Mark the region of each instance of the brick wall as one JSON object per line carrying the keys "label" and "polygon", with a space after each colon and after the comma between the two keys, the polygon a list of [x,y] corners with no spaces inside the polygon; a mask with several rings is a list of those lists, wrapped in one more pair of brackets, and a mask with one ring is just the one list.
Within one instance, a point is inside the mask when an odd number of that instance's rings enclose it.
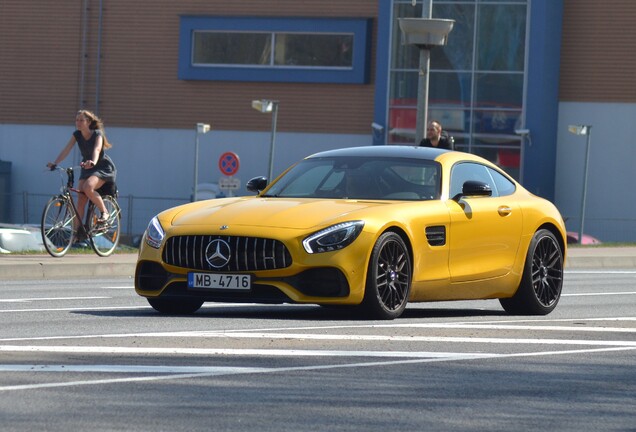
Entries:
{"label": "brick wall", "polygon": [[81,107],[97,111],[107,126],[159,128],[190,128],[198,121],[211,122],[216,130],[270,130],[270,118],[251,109],[251,99],[269,98],[280,100],[278,131],[293,131],[340,133],[368,133],[373,113],[374,85],[256,83],[185,81],[177,80],[179,15],[347,17],[374,17],[377,13],[377,0],[327,0],[313,1],[281,0],[245,0],[237,1],[215,0],[137,0],[133,2],[102,0],[101,56],[98,60],[100,2],[96,0],[57,1],[43,0],[2,0],[0,7],[0,123],[73,124],[75,110]]}
{"label": "brick wall", "polygon": [[611,0],[607,1],[589,0],[565,0],[561,58],[560,87],[560,97],[561,101],[586,102],[636,102],[636,0]]}

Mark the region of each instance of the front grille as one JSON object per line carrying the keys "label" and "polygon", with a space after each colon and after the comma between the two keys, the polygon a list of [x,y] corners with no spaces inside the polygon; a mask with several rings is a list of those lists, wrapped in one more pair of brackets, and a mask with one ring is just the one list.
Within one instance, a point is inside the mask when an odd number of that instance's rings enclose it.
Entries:
{"label": "front grille", "polygon": [[[221,272],[273,270],[289,267],[292,263],[291,255],[283,243],[277,240],[254,237],[246,237],[203,235],[194,235],[192,236],[178,236],[169,238],[163,251],[163,259],[167,264],[190,269]],[[211,257],[217,249],[218,241],[211,245],[214,240],[221,240],[230,247],[228,251],[224,249],[220,252],[221,257]],[[226,264],[224,258],[228,259]]]}

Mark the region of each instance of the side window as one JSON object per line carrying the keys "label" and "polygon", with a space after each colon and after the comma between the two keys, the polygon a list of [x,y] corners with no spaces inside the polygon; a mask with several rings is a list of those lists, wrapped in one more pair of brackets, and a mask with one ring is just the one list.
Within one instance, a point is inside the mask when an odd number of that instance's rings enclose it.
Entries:
{"label": "side window", "polygon": [[510,195],[515,192],[516,188],[515,184],[506,177],[497,171],[492,169],[488,168],[488,170],[492,177],[497,191],[497,196],[505,196]]}
{"label": "side window", "polygon": [[490,185],[493,190],[493,196],[497,196],[497,191],[493,184],[493,179],[489,173],[489,169],[485,166],[480,164],[468,162],[460,163],[454,166],[451,173],[450,192],[450,196],[451,198],[462,192],[463,183],[469,180],[479,181]]}

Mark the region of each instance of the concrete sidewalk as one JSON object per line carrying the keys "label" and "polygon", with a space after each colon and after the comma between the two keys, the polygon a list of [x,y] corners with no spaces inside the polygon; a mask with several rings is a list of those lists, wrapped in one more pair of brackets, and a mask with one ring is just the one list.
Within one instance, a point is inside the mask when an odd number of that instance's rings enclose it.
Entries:
{"label": "concrete sidewalk", "polygon": [[[89,253],[75,254],[71,253],[61,258],[54,258],[46,254],[30,255],[0,255],[0,281],[13,280],[35,280],[58,279],[94,278],[126,277],[133,278],[136,264],[137,254],[117,254],[104,258]],[[573,247],[568,250],[569,255],[566,264],[566,270],[577,269],[636,269],[636,247]]]}

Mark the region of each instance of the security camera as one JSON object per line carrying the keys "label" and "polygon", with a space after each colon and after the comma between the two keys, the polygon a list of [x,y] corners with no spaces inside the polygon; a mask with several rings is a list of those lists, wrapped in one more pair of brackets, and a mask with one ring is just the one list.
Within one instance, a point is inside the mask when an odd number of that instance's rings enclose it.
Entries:
{"label": "security camera", "polygon": [[377,132],[380,133],[381,133],[384,131],[384,127],[381,125],[375,122],[374,121],[371,125],[372,129]]}
{"label": "security camera", "polygon": [[529,129],[515,129],[515,134],[520,135],[529,135],[530,133]]}

